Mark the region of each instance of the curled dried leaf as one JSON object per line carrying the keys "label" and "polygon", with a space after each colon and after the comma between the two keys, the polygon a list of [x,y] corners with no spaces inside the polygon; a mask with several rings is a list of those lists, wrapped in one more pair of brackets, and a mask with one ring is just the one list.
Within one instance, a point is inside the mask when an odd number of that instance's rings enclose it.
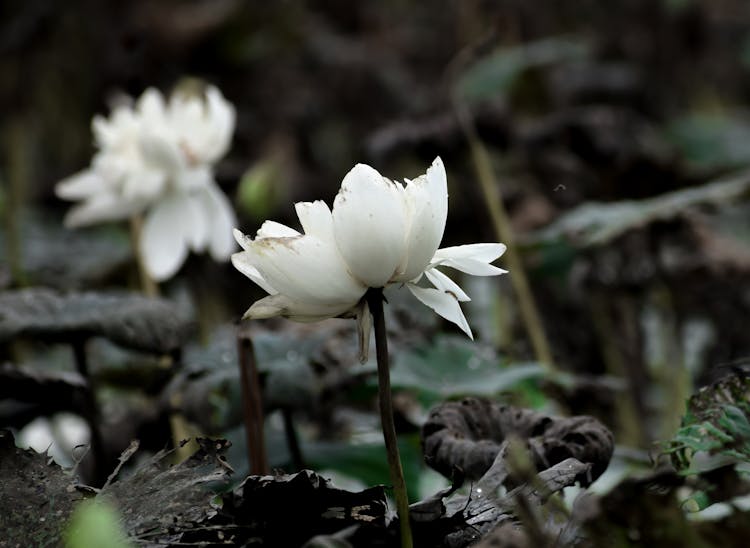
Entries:
{"label": "curled dried leaf", "polygon": [[526,444],[536,470],[544,470],[571,457],[591,466],[590,475],[583,483],[591,483],[606,469],[614,448],[614,439],[611,431],[593,417],[579,416],[566,418],[549,416],[538,412],[476,398],[466,398],[460,401],[444,403],[433,409],[422,431],[425,460],[433,468],[447,477],[451,476],[456,467],[463,471],[468,479],[479,479],[490,469],[498,454],[507,444],[509,436],[517,438]]}

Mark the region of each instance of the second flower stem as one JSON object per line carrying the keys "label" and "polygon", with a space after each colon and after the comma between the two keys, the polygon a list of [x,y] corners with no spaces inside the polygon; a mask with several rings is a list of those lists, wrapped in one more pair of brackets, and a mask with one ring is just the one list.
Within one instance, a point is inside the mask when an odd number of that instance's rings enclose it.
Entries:
{"label": "second flower stem", "polygon": [[156,281],[150,275],[145,265],[145,259],[141,251],[140,242],[142,233],[143,219],[141,215],[137,214],[130,218],[131,241],[138,268],[142,292],[149,297],[159,297],[159,287]]}
{"label": "second flower stem", "polygon": [[401,548],[412,548],[413,544],[409,516],[408,496],[400,458],[395,428],[391,393],[389,363],[386,331],[383,304],[384,297],[382,288],[370,288],[366,295],[367,302],[374,321],[378,378],[378,389],[380,414],[393,492],[395,498],[400,527]]}

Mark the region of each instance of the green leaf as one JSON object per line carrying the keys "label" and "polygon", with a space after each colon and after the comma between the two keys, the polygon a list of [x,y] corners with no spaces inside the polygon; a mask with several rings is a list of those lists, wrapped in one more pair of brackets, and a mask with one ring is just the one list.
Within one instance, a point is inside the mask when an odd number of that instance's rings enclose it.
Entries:
{"label": "green leaf", "polygon": [[[302,450],[308,465],[315,469],[333,469],[343,474],[362,480],[366,485],[391,484],[384,443],[379,441],[370,443],[330,442],[312,442],[303,444]],[[418,434],[399,435],[399,450],[408,492],[412,502],[418,501],[419,484],[424,464]]]}
{"label": "green leaf", "polygon": [[750,165],[750,116],[743,112],[733,112],[724,114],[691,114],[670,123],[666,129],[666,136],[678,149],[689,166],[698,170],[711,170],[743,167]]}
{"label": "green leaf", "polygon": [[666,221],[678,218],[691,208],[698,206],[726,207],[750,195],[750,171],[744,171],[703,185],[667,193],[651,198],[637,201],[630,200],[611,203],[587,202],[562,215],[552,223],[532,236],[527,244],[540,246],[558,245],[563,241],[579,250],[607,244],[627,232],[641,228],[658,221]]}
{"label": "green leaf", "polygon": [[691,496],[683,501],[681,505],[685,509],[690,512],[697,512],[706,508],[712,504],[711,497],[704,491],[699,490],[694,492]]}
{"label": "green leaf", "polygon": [[470,66],[460,78],[457,85],[459,94],[467,101],[474,102],[507,94],[518,81],[521,75],[527,70],[566,61],[583,60],[589,55],[589,48],[582,42],[564,37],[553,37],[508,48],[499,49],[480,59]]}
{"label": "green leaf", "polygon": [[393,387],[411,389],[418,393],[424,404],[430,404],[449,398],[469,395],[484,396],[492,396],[528,380],[541,378],[544,373],[543,367],[536,363],[507,364],[491,348],[478,345],[463,337],[447,335],[436,337],[431,345],[412,352],[404,353],[396,357],[391,374],[391,383]]}
{"label": "green leaf", "polygon": [[[691,397],[688,403],[688,411],[683,418],[683,424],[672,439],[664,445],[663,453],[670,455],[675,466],[684,474],[692,474],[722,466],[732,462],[750,463],[750,377],[739,373],[733,373],[710,386],[705,387]],[[693,457],[698,451],[715,458],[703,459],[700,470],[692,468]]]}

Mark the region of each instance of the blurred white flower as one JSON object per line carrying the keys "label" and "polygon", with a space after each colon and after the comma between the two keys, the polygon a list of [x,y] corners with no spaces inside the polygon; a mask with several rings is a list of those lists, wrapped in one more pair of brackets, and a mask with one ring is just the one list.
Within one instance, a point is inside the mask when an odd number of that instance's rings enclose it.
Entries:
{"label": "blurred white flower", "polygon": [[215,260],[227,260],[235,248],[231,233],[235,218],[231,205],[214,180],[211,166],[228,151],[235,122],[235,111],[216,87],[208,86],[203,97],[174,92],[167,103],[159,90],[147,89],[133,106],[117,106],[108,118],[95,116],[92,125],[97,150],[89,168],[58,183],[56,193],[62,199],[81,202],[70,210],[65,219],[65,226],[74,227],[125,219],[144,212],[145,218],[139,246],[147,270],[153,279],[161,281],[174,275],[186,259],[189,249],[200,253],[207,249]]}
{"label": "blurred white flower", "polygon": [[[244,250],[231,256],[233,265],[270,294],[251,305],[244,317],[254,319],[281,316],[304,322],[351,314],[363,315],[357,306],[369,287],[378,288],[394,284],[405,284],[414,296],[441,316],[456,324],[471,338],[472,334],[459,303],[470,299],[462,289],[437,267],[450,267],[472,275],[489,276],[507,272],[490,264],[504,253],[506,245],[498,243],[474,244],[438,249],[444,231],[447,214],[447,187],[446,174],[442,161],[438,157],[425,174],[403,185],[383,177],[373,168],[359,163],[345,177],[331,211],[323,201],[297,203],[295,206],[304,234],[277,222],[265,221],[254,240],[235,229],[235,237]],[[417,285],[423,274],[434,287],[424,287]]]}

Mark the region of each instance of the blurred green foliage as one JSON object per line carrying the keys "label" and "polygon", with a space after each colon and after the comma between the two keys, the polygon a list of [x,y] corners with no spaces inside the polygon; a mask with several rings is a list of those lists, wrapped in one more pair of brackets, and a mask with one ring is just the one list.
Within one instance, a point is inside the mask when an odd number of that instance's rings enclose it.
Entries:
{"label": "blurred green foliage", "polygon": [[134,546],[128,541],[119,521],[119,515],[113,507],[102,501],[89,500],[82,503],[75,509],[65,534],[65,548],[89,548],[96,547],[119,548],[130,548]]}

